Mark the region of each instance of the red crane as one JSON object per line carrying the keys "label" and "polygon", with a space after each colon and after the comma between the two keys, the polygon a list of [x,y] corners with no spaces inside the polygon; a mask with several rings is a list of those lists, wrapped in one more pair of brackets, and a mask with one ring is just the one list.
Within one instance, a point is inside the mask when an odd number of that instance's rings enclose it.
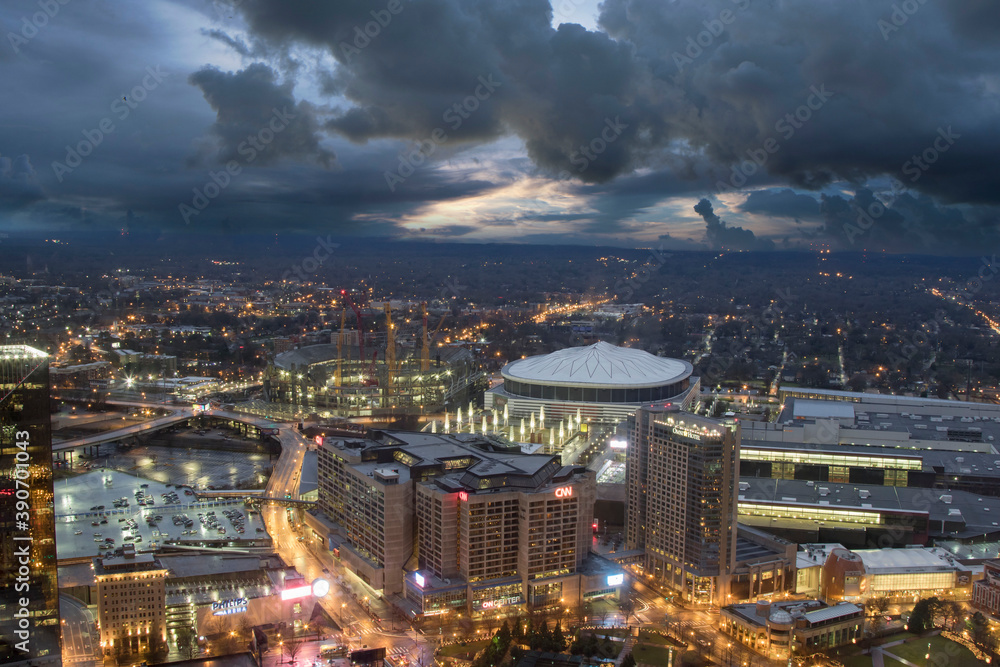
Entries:
{"label": "red crane", "polygon": [[[354,312],[356,316],[357,322],[359,349],[359,358],[363,364],[365,358],[365,351],[364,334],[361,310],[353,301],[346,290],[342,289],[341,295],[345,302]],[[367,377],[363,378],[362,383],[365,386],[370,386],[377,385],[378,381],[375,372],[375,368],[377,353],[377,349],[373,353],[368,375]]]}
{"label": "red crane", "polygon": [[365,358],[364,336],[361,311],[357,305],[352,300],[346,290],[341,289],[341,295],[347,305],[352,309],[356,316],[359,346],[359,359],[363,362]]}

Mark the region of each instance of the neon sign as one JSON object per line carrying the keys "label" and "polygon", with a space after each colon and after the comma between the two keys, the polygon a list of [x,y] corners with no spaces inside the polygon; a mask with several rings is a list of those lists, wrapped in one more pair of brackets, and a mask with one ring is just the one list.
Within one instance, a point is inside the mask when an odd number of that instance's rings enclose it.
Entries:
{"label": "neon sign", "polygon": [[556,489],[555,494],[557,498],[568,498],[572,496],[573,488],[574,487],[569,486]]}
{"label": "neon sign", "polygon": [[463,502],[469,501],[468,500],[468,493],[464,491],[460,492],[459,493],[459,499]]}
{"label": "neon sign", "polygon": [[324,437],[322,435],[319,435],[315,436],[314,441],[317,446],[322,446],[324,441]]}

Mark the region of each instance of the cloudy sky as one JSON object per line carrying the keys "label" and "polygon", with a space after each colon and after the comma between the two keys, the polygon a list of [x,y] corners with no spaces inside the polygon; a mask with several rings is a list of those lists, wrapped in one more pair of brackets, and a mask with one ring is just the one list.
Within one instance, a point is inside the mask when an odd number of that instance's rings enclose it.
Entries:
{"label": "cloudy sky", "polygon": [[0,82],[0,229],[299,230],[415,239],[758,249],[810,247],[975,254],[997,246],[1000,205],[1000,5],[991,0],[507,0],[5,0],[0,6]]}

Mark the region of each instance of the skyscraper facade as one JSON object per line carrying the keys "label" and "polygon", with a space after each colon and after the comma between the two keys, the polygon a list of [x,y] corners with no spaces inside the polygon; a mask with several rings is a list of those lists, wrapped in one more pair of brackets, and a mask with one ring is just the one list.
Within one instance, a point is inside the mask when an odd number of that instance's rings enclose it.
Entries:
{"label": "skyscraper facade", "polygon": [[628,421],[626,541],[629,549],[645,549],[644,572],[691,602],[724,604],[734,565],[737,526],[739,427],[668,408],[640,408]]}
{"label": "skyscraper facade", "polygon": [[61,662],[53,493],[48,357],[46,353],[24,345],[0,345],[0,536],[0,665],[32,662],[36,664]]}

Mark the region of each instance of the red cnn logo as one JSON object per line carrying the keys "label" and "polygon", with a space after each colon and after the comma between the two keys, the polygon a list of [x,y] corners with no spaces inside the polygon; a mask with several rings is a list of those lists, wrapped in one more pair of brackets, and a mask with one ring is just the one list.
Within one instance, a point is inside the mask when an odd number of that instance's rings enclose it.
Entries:
{"label": "red cnn logo", "polygon": [[459,492],[459,499],[464,502],[468,501],[468,496],[467,492],[461,491],[463,492]]}
{"label": "red cnn logo", "polygon": [[573,487],[563,487],[556,489],[555,494],[557,498],[567,498],[572,496]]}

